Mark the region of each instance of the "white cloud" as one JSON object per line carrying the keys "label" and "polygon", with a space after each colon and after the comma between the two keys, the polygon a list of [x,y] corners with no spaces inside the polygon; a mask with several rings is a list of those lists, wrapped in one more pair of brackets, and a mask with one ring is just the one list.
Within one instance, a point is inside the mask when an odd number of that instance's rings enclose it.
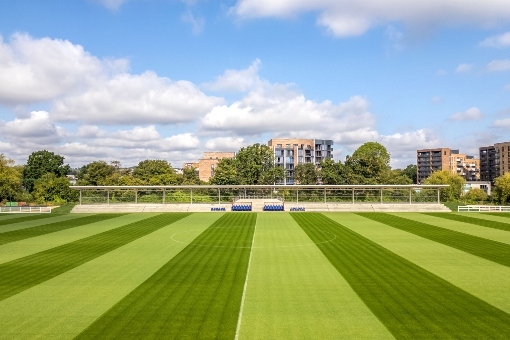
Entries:
{"label": "white cloud", "polygon": [[109,9],[115,10],[119,9],[121,5],[127,1],[128,0],[96,0],[99,2],[104,6]]}
{"label": "white cloud", "polygon": [[183,22],[191,24],[193,34],[198,35],[202,32],[205,25],[205,19],[201,17],[197,17],[192,14],[191,11],[187,11],[180,17]]}
{"label": "white cloud", "polygon": [[222,104],[224,100],[220,98],[207,96],[189,81],[172,81],[168,78],[158,77],[154,72],[146,72],[140,75],[120,74],[107,81],[98,83],[81,94],[67,97],[56,101],[51,110],[52,116],[61,121],[79,121],[97,124],[167,124],[189,122],[203,115],[216,105]]}
{"label": "white cloud", "polygon": [[473,64],[463,63],[458,65],[455,71],[457,73],[466,73],[472,70]]}
{"label": "white cloud", "polygon": [[238,137],[217,137],[219,138],[214,138],[206,141],[205,146],[206,150],[217,151],[231,151],[236,152],[242,147],[248,145],[244,138]]}
{"label": "white cloud", "polygon": [[25,34],[13,34],[8,42],[4,42],[0,35],[0,103],[11,105],[43,101],[49,100],[84,88],[109,74],[127,69],[128,65],[127,61],[122,59],[102,61],[86,52],[80,45],[76,45],[66,40],[53,39],[47,38],[35,39]]}
{"label": "white cloud", "polygon": [[474,107],[473,107],[463,112],[458,112],[450,116],[449,120],[452,121],[470,121],[479,120],[483,118],[483,114],[482,113],[478,108]]}
{"label": "white cloud", "polygon": [[504,119],[499,119],[494,121],[493,126],[497,128],[510,128],[510,118],[502,118]]}
{"label": "white cloud", "polygon": [[257,59],[246,69],[240,70],[229,69],[225,71],[223,75],[217,77],[215,81],[211,83],[207,83],[203,85],[207,89],[215,91],[243,92],[262,86],[265,82],[261,80],[258,74],[261,64],[261,60]]}
{"label": "white cloud", "polygon": [[336,36],[354,36],[362,34],[372,27],[392,22],[402,22],[412,26],[416,26],[424,28],[465,24],[473,24],[485,27],[504,23],[510,19],[510,2],[495,0],[478,1],[438,0],[407,1],[403,0],[382,0],[378,1],[368,0],[351,1],[347,0],[319,0],[315,1],[303,0],[238,0],[230,12],[241,18],[273,17],[284,18],[293,16],[306,12],[318,12],[317,24],[324,26]]}
{"label": "white cloud", "polygon": [[490,72],[495,71],[506,71],[510,70],[510,59],[505,59],[507,60],[494,60],[489,63],[486,67],[486,70]]}
{"label": "white cloud", "polygon": [[335,105],[328,101],[318,102],[306,99],[304,95],[290,90],[287,85],[274,85],[267,89],[258,89],[249,93],[241,100],[230,105],[217,106],[202,119],[202,128],[211,131],[226,131],[239,135],[245,134],[254,135],[271,132],[276,133],[287,133],[291,131],[298,133],[313,130],[322,135],[333,132],[351,131],[374,124],[374,118],[368,111],[368,103],[364,98],[357,96],[353,97],[347,102]]}
{"label": "white cloud", "polygon": [[489,37],[479,43],[479,46],[487,47],[491,47],[502,48],[510,47],[510,32],[507,32],[500,35],[497,35]]}
{"label": "white cloud", "polygon": [[20,142],[28,138],[33,142],[37,141],[42,142],[58,142],[63,132],[62,129],[56,126],[50,121],[48,113],[44,111],[34,111],[26,118],[16,118],[12,121],[4,123],[0,123],[0,131],[2,135],[8,137],[13,140]]}

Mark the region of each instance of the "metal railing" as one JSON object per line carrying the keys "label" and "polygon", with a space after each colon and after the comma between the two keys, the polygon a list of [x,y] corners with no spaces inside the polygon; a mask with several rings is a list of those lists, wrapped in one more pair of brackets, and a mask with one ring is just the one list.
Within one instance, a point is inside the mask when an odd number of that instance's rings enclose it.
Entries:
{"label": "metal railing", "polygon": [[0,213],[51,213],[51,207],[0,207]]}
{"label": "metal railing", "polygon": [[510,206],[494,206],[476,205],[471,205],[469,206],[458,206],[458,212],[510,212]]}

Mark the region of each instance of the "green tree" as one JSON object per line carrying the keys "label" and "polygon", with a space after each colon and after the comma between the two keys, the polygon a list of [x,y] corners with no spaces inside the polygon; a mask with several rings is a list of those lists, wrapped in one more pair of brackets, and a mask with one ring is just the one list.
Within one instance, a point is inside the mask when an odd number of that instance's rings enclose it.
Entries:
{"label": "green tree", "polygon": [[[156,176],[166,175],[163,180],[168,182],[177,183],[177,177],[174,170],[169,163],[165,160],[145,160],[140,162],[139,162],[138,166],[133,170],[133,176],[147,183],[151,182],[151,178],[157,178],[152,181],[159,181]],[[169,177],[174,177],[172,179]]]}
{"label": "green tree", "polygon": [[0,201],[4,200],[11,200],[15,199],[21,195],[22,191],[22,168],[15,165],[14,161],[5,157],[4,154],[0,154]]}
{"label": "green tree", "polygon": [[305,164],[300,164],[295,167],[294,174],[294,179],[298,184],[307,185],[313,185],[317,184],[319,177],[319,173],[314,163],[303,163]]}
{"label": "green tree", "polygon": [[463,177],[456,174],[452,174],[445,170],[441,171],[437,171],[431,174],[428,178],[424,180],[424,184],[435,185],[442,184],[446,184],[450,186],[441,190],[440,198],[442,202],[450,201],[454,201],[459,199],[463,191],[465,180]]}
{"label": "green tree", "polygon": [[388,176],[387,172],[390,171],[390,155],[385,147],[379,143],[375,142],[367,142],[360,146],[345,163],[346,167],[346,174],[348,177],[348,182],[351,184],[383,184],[383,179]]}
{"label": "green tree", "polygon": [[64,157],[46,150],[33,152],[29,157],[26,164],[23,169],[23,185],[29,192],[33,191],[35,181],[39,179],[44,175],[48,173],[52,173],[57,177],[65,177],[70,169],[69,165],[63,165],[64,161]]}
{"label": "green tree", "polygon": [[326,185],[339,185],[346,184],[346,169],[344,165],[341,161],[335,162],[331,159],[326,159],[320,163],[319,176],[322,183]]}
{"label": "green tree", "polygon": [[482,189],[478,188],[472,188],[463,196],[463,200],[464,199],[471,202],[480,203],[487,201],[488,197],[487,193]]}
{"label": "green tree", "polygon": [[225,158],[219,161],[215,169],[214,173],[209,182],[214,185],[235,185],[239,184],[237,173],[237,159]]}
{"label": "green tree", "polygon": [[200,185],[201,183],[197,169],[193,167],[189,168],[184,168],[183,171],[182,175],[178,177],[178,184],[183,185]]}
{"label": "green tree", "polygon": [[403,171],[403,174],[409,178],[410,178],[412,182],[411,183],[417,184],[417,166],[413,164],[409,164]]}
{"label": "green tree", "polygon": [[281,180],[285,177],[285,170],[281,167],[276,167],[274,164],[274,155],[272,150],[268,146],[259,144],[258,143],[241,149],[236,156],[238,182],[239,180],[240,184],[255,185],[272,184]]}
{"label": "green tree", "polygon": [[78,192],[70,188],[68,179],[65,177],[58,177],[53,173],[47,173],[39,179],[35,181],[34,186],[33,195],[36,201],[41,204],[50,202],[58,204],[62,204],[68,202],[75,202],[78,196]]}
{"label": "green tree", "polygon": [[407,176],[403,170],[399,169],[393,169],[395,170],[390,170],[386,172],[384,176],[380,179],[382,179],[382,183],[380,184],[397,185],[406,185],[411,184],[413,183],[411,179]]}
{"label": "green tree", "polygon": [[495,191],[498,197],[499,202],[502,204],[506,204],[510,199],[510,173],[505,173],[505,174],[496,178],[494,182],[495,182]]}
{"label": "green tree", "polygon": [[[78,175],[79,185],[89,185],[93,186],[102,185],[108,185],[108,178],[113,176],[116,170],[115,166],[108,164],[104,161],[94,161],[82,167]],[[114,183],[109,185],[115,185]]]}

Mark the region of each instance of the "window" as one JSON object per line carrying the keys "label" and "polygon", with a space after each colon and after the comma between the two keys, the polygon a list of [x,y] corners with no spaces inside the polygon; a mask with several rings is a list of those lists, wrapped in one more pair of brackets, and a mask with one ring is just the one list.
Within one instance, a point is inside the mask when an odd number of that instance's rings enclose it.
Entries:
{"label": "window", "polygon": [[277,148],[282,148],[282,144],[277,144]]}

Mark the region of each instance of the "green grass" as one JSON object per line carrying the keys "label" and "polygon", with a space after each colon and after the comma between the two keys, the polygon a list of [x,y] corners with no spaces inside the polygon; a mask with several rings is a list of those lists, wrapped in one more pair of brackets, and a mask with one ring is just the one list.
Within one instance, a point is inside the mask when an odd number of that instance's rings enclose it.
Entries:
{"label": "green grass", "polygon": [[497,229],[508,231],[510,231],[510,224],[506,223],[499,222],[476,218],[471,215],[469,216],[456,214],[434,213],[423,213],[423,214],[436,217],[467,223],[474,224],[479,226]]}
{"label": "green grass", "polygon": [[0,233],[0,245],[18,241],[25,239],[39,236],[81,226],[84,225],[102,221],[121,216],[123,214],[99,214],[101,215],[96,215],[81,217],[69,220],[46,224],[30,228],[27,228]]}
{"label": "green grass", "polygon": [[111,230],[37,253],[23,258],[0,264],[0,301],[12,296],[74,268],[124,245],[189,215],[188,213],[175,213],[173,214],[163,214],[152,217]]}
{"label": "green grass", "polygon": [[238,316],[248,263],[256,218],[254,212],[241,214],[226,214],[214,223],[187,247],[142,284],[114,306],[79,335],[77,339],[118,338],[128,338],[139,339],[143,338],[190,339],[234,339]]}
{"label": "green grass", "polygon": [[[267,213],[258,215],[247,286],[246,297],[243,310],[239,339],[316,339],[361,338],[393,339],[392,335],[357,296],[349,285],[289,214]],[[335,235],[326,234],[322,241],[326,242]]]}
{"label": "green grass", "polygon": [[31,215],[23,214],[19,214],[17,218],[1,219],[0,220],[0,226],[4,226],[9,224],[18,223],[36,220],[40,220],[42,219],[54,217],[50,214],[35,214]]}
{"label": "green grass", "polygon": [[382,213],[357,213],[358,215],[414,234],[449,246],[506,266],[510,268],[510,245],[455,231],[443,228],[390,214]]}
{"label": "green grass", "polygon": [[471,295],[405,259],[318,213],[291,214],[311,239],[320,242],[324,237],[324,232],[333,233],[339,237],[330,242],[317,244],[318,247],[350,284],[359,296],[372,311],[386,326],[397,339],[436,338],[468,338],[505,339],[510,333],[510,315]]}
{"label": "green grass", "polygon": [[66,203],[56,208],[52,209],[51,212],[53,214],[65,214],[70,213],[76,204],[77,203]]}

